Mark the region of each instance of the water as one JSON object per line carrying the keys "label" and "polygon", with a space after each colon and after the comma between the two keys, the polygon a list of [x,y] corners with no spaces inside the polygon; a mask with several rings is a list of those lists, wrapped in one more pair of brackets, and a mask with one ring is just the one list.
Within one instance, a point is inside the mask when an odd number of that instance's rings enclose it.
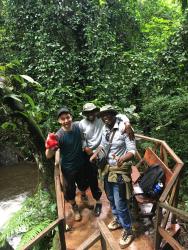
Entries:
{"label": "water", "polygon": [[[8,219],[17,211],[21,208],[21,205],[28,195],[35,191],[38,183],[38,172],[37,167],[35,164],[27,163],[24,163],[9,167],[1,167],[0,170],[0,232],[3,228],[3,226]],[[13,248],[17,245],[20,239],[15,237],[15,238],[10,239],[9,243],[13,246]]]}
{"label": "water", "polygon": [[1,167],[0,170],[0,203],[3,201],[11,200],[18,195],[20,195],[26,192],[30,192],[34,191],[37,185],[38,175],[37,168],[35,164],[33,164],[26,162],[28,163],[17,164],[19,165],[8,167]]}

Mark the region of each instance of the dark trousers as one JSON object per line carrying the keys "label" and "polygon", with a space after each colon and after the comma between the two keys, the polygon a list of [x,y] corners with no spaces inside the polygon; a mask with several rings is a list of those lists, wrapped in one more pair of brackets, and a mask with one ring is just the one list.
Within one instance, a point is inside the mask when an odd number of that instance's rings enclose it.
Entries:
{"label": "dark trousers", "polygon": [[88,161],[86,165],[87,171],[86,170],[87,174],[87,175],[89,186],[91,190],[92,195],[95,200],[99,200],[102,194],[102,192],[100,188],[99,189],[98,180],[98,169],[96,165]]}
{"label": "dark trousers", "polygon": [[78,187],[81,191],[85,191],[88,187],[88,182],[85,177],[85,168],[83,168],[79,170],[81,171],[69,173],[63,173],[63,186],[64,196],[66,201],[73,200],[75,199],[76,193],[76,189],[77,185]]}

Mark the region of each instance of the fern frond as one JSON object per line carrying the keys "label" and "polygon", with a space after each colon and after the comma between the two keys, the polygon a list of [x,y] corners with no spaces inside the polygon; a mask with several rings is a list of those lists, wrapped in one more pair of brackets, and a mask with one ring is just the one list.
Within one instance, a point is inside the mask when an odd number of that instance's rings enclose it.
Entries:
{"label": "fern frond", "polygon": [[[0,245],[2,245],[3,246],[8,238],[16,236],[24,233],[24,237],[23,238],[26,243],[31,239],[33,234],[34,238],[37,234],[37,232],[41,232],[45,227],[53,221],[55,220],[57,214],[56,211],[56,206],[52,200],[51,201],[50,195],[46,192],[40,189],[39,189],[35,195],[26,199],[26,200],[22,205],[21,209],[14,214],[5,225],[3,230],[0,236]],[[28,241],[26,239],[28,236]]]}
{"label": "fern frond", "polygon": [[48,226],[51,222],[50,220],[45,220],[47,221],[44,221],[37,225],[33,228],[24,234],[17,248],[16,249],[16,250],[20,250],[21,248],[31,240],[37,236],[40,232]]}

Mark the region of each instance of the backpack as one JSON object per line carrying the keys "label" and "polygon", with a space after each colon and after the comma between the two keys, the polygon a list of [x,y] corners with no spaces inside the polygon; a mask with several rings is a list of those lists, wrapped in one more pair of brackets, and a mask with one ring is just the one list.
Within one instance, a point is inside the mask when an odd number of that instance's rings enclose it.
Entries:
{"label": "backpack", "polygon": [[[165,177],[164,172],[161,166],[157,164],[150,166],[147,169],[140,178],[138,182],[143,191],[145,196],[152,198],[159,198],[159,195],[162,193],[165,181]],[[159,184],[160,182],[161,187],[155,186]]]}

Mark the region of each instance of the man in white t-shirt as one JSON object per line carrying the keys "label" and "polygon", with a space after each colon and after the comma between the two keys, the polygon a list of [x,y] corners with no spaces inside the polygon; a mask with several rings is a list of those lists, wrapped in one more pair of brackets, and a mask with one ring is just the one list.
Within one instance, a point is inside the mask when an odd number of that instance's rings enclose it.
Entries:
{"label": "man in white t-shirt", "polygon": [[[101,118],[98,117],[98,113],[100,110],[95,104],[91,103],[86,103],[83,107],[82,115],[86,117],[84,118],[79,122],[79,126],[82,134],[83,139],[83,143],[82,145],[85,152],[88,156],[88,166],[87,167],[88,173],[87,173],[89,181],[90,188],[93,196],[96,201],[95,211],[94,209],[95,216],[99,216],[101,212],[102,205],[100,199],[102,193],[98,185],[98,169],[95,163],[90,163],[89,159],[91,156],[95,151],[100,144],[101,142],[102,135],[102,131],[104,124]],[[125,123],[126,132],[129,131],[128,133],[131,138],[134,139],[134,134],[131,128],[129,120],[126,115],[118,114],[117,117],[122,121]]]}

